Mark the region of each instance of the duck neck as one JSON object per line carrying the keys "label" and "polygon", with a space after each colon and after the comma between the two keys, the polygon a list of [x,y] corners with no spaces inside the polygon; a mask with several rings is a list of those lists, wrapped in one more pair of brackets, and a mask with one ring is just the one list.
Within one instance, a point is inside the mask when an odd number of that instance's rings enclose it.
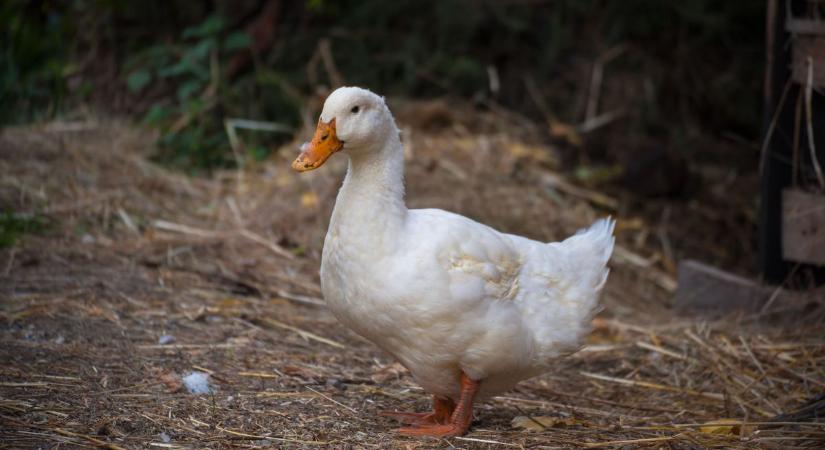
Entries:
{"label": "duck neck", "polygon": [[404,168],[403,147],[398,136],[394,134],[379,150],[351,155],[347,174],[338,196],[331,220],[331,227],[345,239],[356,239],[361,236],[374,244],[389,244],[396,238],[406,218],[407,210],[404,200],[404,187],[403,172]]}

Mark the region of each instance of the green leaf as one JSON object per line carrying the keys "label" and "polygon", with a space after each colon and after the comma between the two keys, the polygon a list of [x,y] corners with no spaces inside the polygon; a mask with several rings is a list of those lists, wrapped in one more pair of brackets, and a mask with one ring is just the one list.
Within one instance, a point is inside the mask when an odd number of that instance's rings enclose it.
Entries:
{"label": "green leaf", "polygon": [[170,107],[158,104],[154,104],[151,108],[146,114],[144,118],[145,122],[152,125],[158,125],[165,120],[171,116],[172,112]]}
{"label": "green leaf", "polygon": [[24,234],[42,231],[45,227],[46,223],[42,217],[22,214],[17,214],[12,212],[4,211],[0,213],[0,248],[5,248],[13,246],[20,236]]}
{"label": "green leaf", "polygon": [[195,80],[191,80],[184,83],[178,87],[177,91],[177,95],[180,101],[184,101],[190,98],[193,94],[201,89],[202,85],[201,81]]}
{"label": "green leaf", "polygon": [[189,114],[193,116],[198,116],[203,110],[205,105],[203,101],[198,97],[194,97],[182,105],[182,109],[186,111]]}
{"label": "green leaf", "polygon": [[250,47],[252,43],[250,36],[244,32],[235,32],[226,37],[223,44],[223,48],[227,51],[232,51]]}
{"label": "green leaf", "polygon": [[186,56],[190,57],[194,60],[198,61],[205,60],[208,56],[210,52],[214,47],[216,43],[215,38],[208,38],[199,42],[194,46],[189,49],[186,53]]}
{"label": "green leaf", "polygon": [[185,59],[181,59],[181,60],[170,66],[162,68],[157,72],[160,77],[172,77],[180,75],[186,73],[192,69],[192,63]]}
{"label": "green leaf", "polygon": [[170,66],[163,68],[158,71],[158,75],[165,78],[174,77],[179,77],[191,78],[186,75],[192,75],[200,80],[205,81],[210,79],[210,73],[206,60],[203,64],[199,64],[188,55],[185,55],[180,61]]}
{"label": "green leaf", "polygon": [[187,28],[183,31],[182,36],[185,39],[194,37],[199,38],[216,35],[223,29],[224,23],[224,19],[220,16],[216,15],[212,15],[205,20],[200,24],[196,26]]}
{"label": "green leaf", "polygon": [[248,153],[257,161],[263,161],[270,153],[268,149],[263,146],[257,145],[249,148]]}
{"label": "green leaf", "polygon": [[308,9],[312,11],[321,11],[324,7],[324,1],[322,0],[308,0],[307,5]]}
{"label": "green leaf", "polygon": [[144,69],[140,69],[131,73],[127,79],[127,83],[128,89],[132,92],[137,92],[141,90],[151,82],[152,76],[150,71]]}

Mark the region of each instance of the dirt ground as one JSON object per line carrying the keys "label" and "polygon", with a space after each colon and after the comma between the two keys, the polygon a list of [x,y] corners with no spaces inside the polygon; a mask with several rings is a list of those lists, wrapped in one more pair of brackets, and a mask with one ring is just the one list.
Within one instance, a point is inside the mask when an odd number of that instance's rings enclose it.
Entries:
{"label": "dirt ground", "polygon": [[[0,204],[19,213],[38,214],[46,225],[0,253],[0,448],[298,448],[318,446],[337,448],[820,448],[825,446],[825,344],[822,293],[810,293],[798,302],[725,317],[678,315],[669,304],[674,288],[673,259],[682,249],[678,234],[671,255],[651,238],[658,230],[643,217],[624,214],[612,196],[576,185],[551,168],[547,149],[496,130],[475,134],[459,127],[431,133],[404,128],[408,154],[408,204],[451,209],[505,230],[547,240],[559,239],[605,214],[618,216],[618,247],[593,333],[580,353],[558,361],[557,369],[477,407],[475,425],[466,437],[443,440],[403,438],[392,431],[399,425],[377,414],[383,410],[424,410],[429,400],[402,367],[336,322],[323,305],[317,273],[325,224],[345,167],[344,157],[333,158],[324,169],[301,176],[288,170],[293,151],[286,147],[267,161],[202,178],[188,178],[149,163],[153,136],[127,126],[90,123],[56,123],[36,128],[3,130],[0,140]],[[180,379],[193,371],[209,373],[211,393],[190,394]],[[678,229],[682,210],[674,206],[670,219]]]}

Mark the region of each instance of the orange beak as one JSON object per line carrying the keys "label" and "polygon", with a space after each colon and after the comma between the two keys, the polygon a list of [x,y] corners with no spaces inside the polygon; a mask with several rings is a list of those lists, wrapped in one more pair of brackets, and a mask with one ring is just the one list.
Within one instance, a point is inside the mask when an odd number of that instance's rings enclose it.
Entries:
{"label": "orange beak", "polygon": [[344,143],[337,138],[336,133],[335,117],[330,122],[326,123],[319,121],[314,137],[308,144],[304,144],[301,154],[292,162],[292,168],[299,172],[303,172],[316,169],[325,163],[326,160],[334,153],[342,149]]}

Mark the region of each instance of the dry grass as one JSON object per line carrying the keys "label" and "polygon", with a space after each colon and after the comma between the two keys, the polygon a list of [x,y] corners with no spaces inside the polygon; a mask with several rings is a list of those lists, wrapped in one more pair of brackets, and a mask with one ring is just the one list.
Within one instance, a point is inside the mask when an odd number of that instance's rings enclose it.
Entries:
{"label": "dry grass", "polygon": [[[558,363],[557,369],[477,408],[476,423],[468,436],[441,441],[404,438],[391,432],[397,425],[375,414],[382,409],[424,409],[429,401],[401,367],[338,324],[322,304],[317,276],[320,247],[328,215],[343,169],[343,158],[334,158],[326,169],[300,177],[287,170],[292,151],[240,173],[224,173],[193,180],[161,170],[144,159],[151,146],[140,131],[114,126],[67,127],[58,123],[45,129],[5,130],[0,141],[0,201],[18,211],[40,212],[52,223],[46,232],[28,236],[18,246],[0,252],[0,447],[201,448],[267,447],[542,448],[792,448],[825,446],[825,363],[821,295],[801,304],[781,305],[763,314],[709,319],[676,316],[667,303],[674,285],[668,255],[638,237],[652,228],[637,218],[619,220],[619,249],[604,298],[605,307],[584,350]],[[611,210],[616,199],[578,187],[553,172],[548,150],[494,130],[474,135],[459,128],[430,134],[406,131],[410,150],[409,203],[452,209],[505,229],[543,239],[558,239]],[[182,389],[180,377],[194,369],[209,373],[215,390],[208,395],[192,395]],[[174,335],[174,343],[158,344],[161,335]]]}

